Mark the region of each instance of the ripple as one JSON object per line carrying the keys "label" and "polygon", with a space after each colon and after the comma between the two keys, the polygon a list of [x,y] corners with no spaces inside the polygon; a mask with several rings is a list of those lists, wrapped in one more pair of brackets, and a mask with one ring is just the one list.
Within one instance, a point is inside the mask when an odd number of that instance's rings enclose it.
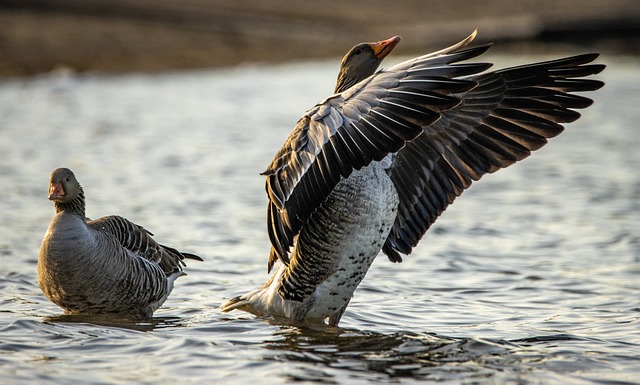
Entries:
{"label": "ripple", "polygon": [[[637,384],[640,377],[640,312],[637,299],[640,271],[640,211],[639,136],[634,134],[639,111],[632,102],[640,91],[638,62],[609,57],[603,79],[607,82],[583,117],[531,158],[481,180],[452,204],[402,264],[391,264],[383,256],[375,262],[344,315],[340,328],[292,326],[281,320],[218,311],[220,302],[265,283],[269,239],[264,231],[265,211],[264,179],[259,176],[302,112],[326,95],[326,84],[317,84],[317,76],[335,79],[335,63],[310,63],[173,74],[74,77],[59,94],[55,79],[43,78],[0,82],[0,132],[0,172],[10,184],[0,201],[0,336],[0,367],[6,384],[58,383],[115,384],[216,383],[235,384],[330,383],[569,384]],[[53,209],[45,194],[50,169],[62,165],[79,170],[87,195],[89,216],[120,214],[146,226],[168,244],[206,256],[204,263],[192,264],[153,319],[144,322],[108,317],[65,316],[37,287],[37,253]]]}

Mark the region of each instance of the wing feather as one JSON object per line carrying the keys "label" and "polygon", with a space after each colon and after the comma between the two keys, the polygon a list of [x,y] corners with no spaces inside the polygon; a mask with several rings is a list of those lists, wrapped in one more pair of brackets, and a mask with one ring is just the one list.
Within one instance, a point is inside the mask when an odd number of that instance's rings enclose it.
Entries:
{"label": "wing feather", "polygon": [[188,253],[183,253],[173,248],[158,243],[152,238],[153,234],[143,227],[132,222],[123,217],[114,215],[112,216],[107,216],[87,222],[88,226],[94,229],[110,236],[121,246],[136,256],[146,259],[159,265],[165,274],[169,275],[181,271],[185,258],[203,261],[200,257],[196,255]]}
{"label": "wing feather", "polygon": [[397,218],[383,249],[391,261],[401,261],[401,254],[409,254],[436,219],[473,181],[525,158],[563,130],[562,123],[574,122],[581,115],[573,109],[587,108],[592,102],[589,98],[571,93],[598,90],[604,83],[584,77],[600,73],[605,66],[590,63],[597,58],[598,54],[589,54],[504,69],[488,73],[466,76],[465,80],[476,82],[478,87],[465,91],[454,91],[452,96],[462,100],[459,105],[442,112],[442,118],[430,125],[424,126],[422,134],[405,145],[396,155],[388,174],[399,189],[400,204]]}
{"label": "wing feather", "polygon": [[459,78],[484,71],[491,64],[481,63],[454,64],[461,61],[475,57],[485,52],[489,45],[462,50],[472,39],[474,35],[447,49],[401,63],[386,71],[380,71],[343,92],[329,97],[308,111],[300,120],[263,174],[267,177],[266,188],[269,199],[267,226],[272,247],[268,266],[270,270],[277,259],[289,264],[289,253],[296,237],[311,216],[328,196],[341,178],[348,177],[353,171],[398,151],[421,133],[423,127],[432,124],[442,117],[442,113],[460,104],[462,99],[452,94],[468,91],[477,85],[477,81]]}

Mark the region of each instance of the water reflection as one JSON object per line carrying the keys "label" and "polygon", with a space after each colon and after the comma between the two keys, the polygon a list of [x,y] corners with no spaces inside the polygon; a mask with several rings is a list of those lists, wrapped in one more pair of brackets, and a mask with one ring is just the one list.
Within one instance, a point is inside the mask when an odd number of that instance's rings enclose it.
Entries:
{"label": "water reflection", "polygon": [[172,328],[185,326],[183,319],[176,317],[155,317],[143,320],[126,318],[120,315],[104,314],[95,315],[89,314],[73,314],[71,315],[64,314],[44,317],[42,321],[48,323],[71,324],[89,324],[98,326],[122,328],[137,331],[148,332],[160,329]]}
{"label": "water reflection", "polygon": [[490,372],[486,366],[492,360],[494,365],[500,365],[500,361],[512,361],[514,353],[521,347],[505,340],[485,340],[445,337],[429,333],[419,333],[401,332],[388,335],[379,333],[344,329],[324,329],[283,327],[278,334],[283,338],[279,341],[266,343],[267,348],[277,351],[270,359],[283,362],[296,362],[310,365],[313,369],[308,367],[295,369],[287,376],[296,380],[331,382],[321,367],[351,371],[356,378],[359,373],[366,373],[369,379],[373,372],[387,378],[435,379],[445,371],[452,373],[451,381],[457,371],[465,376],[491,376]]}
{"label": "water reflection", "polygon": [[[278,385],[289,382],[356,384],[370,383],[585,384],[637,384],[640,377],[638,289],[640,243],[637,234],[640,202],[638,109],[632,102],[640,92],[638,60],[603,59],[611,68],[602,77],[607,83],[583,118],[530,160],[482,180],[444,213],[418,250],[398,266],[381,259],[374,264],[345,315],[343,328],[298,327],[241,313],[221,314],[218,304],[264,282],[268,240],[264,227],[264,180],[258,176],[304,110],[327,94],[326,85],[335,81],[336,63],[239,69],[230,71],[120,77],[79,77],[59,88],[54,78],[0,83],[0,170],[10,185],[0,201],[0,368],[4,384],[63,383],[112,384],[218,383],[244,385]],[[153,319],[144,321],[65,315],[37,287],[37,253],[52,212],[41,185],[58,164],[81,169],[97,193],[91,197],[91,215],[107,215],[114,207],[132,220],[147,224],[157,235],[211,258],[191,269]],[[537,58],[509,58],[508,66]]]}

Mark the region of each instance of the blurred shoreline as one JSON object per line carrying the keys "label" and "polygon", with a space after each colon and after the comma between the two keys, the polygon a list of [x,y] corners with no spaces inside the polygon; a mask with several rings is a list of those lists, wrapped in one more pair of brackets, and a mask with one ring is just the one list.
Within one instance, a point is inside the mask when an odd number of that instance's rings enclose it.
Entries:
{"label": "blurred shoreline", "polygon": [[536,0],[506,1],[494,0],[474,2],[455,0],[445,2],[414,0],[388,1],[374,0],[306,2],[291,0],[248,1],[196,0],[54,0],[0,0],[0,76],[26,76],[64,68],[80,72],[96,71],[107,73],[143,72],[232,66],[243,63],[269,63],[341,56],[357,42],[379,40],[395,35],[404,36],[396,51],[401,55],[425,53],[454,43],[479,28],[478,42],[501,42],[493,49],[537,53],[556,49],[563,52],[588,50],[614,54],[638,55],[640,51],[640,8],[636,0]]}

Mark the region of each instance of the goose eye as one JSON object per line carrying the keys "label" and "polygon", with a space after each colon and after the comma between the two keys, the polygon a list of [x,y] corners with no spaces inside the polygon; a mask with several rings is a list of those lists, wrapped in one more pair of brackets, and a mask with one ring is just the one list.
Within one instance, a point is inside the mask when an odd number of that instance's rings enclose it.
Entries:
{"label": "goose eye", "polygon": [[66,179],[65,179],[68,183],[69,181],[69,177],[66,177]]}

